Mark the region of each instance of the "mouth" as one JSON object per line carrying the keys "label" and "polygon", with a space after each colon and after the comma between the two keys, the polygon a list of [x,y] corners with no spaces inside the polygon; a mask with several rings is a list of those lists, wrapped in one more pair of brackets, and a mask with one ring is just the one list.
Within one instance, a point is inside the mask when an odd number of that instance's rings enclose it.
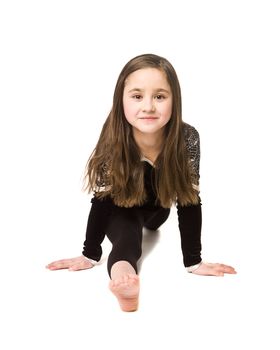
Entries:
{"label": "mouth", "polygon": [[147,117],[142,117],[138,119],[145,120],[155,120],[159,118],[155,117],[145,116]]}

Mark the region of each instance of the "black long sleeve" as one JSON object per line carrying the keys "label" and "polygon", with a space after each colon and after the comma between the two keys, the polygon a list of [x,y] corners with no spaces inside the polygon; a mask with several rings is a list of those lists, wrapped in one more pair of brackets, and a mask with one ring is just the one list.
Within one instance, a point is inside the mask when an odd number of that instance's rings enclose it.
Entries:
{"label": "black long sleeve", "polygon": [[92,204],[88,219],[86,231],[86,239],[84,242],[84,246],[82,254],[87,257],[94,260],[99,261],[101,257],[102,253],[102,249],[101,244],[105,237],[105,228],[114,205],[112,201],[108,196],[103,199],[99,199],[95,197],[91,201]]}
{"label": "black long sleeve", "polygon": [[194,265],[201,262],[201,236],[202,218],[201,203],[195,205],[187,206],[183,206],[177,205],[177,210],[179,227],[181,239],[181,247],[182,249],[184,266],[186,267]]}

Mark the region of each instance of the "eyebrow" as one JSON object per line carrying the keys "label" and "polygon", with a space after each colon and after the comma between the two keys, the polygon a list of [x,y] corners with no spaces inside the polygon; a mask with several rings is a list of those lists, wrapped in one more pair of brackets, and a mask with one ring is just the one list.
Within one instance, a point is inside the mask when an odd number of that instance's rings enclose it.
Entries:
{"label": "eyebrow", "polygon": [[[134,88],[130,90],[129,89],[128,93],[135,92],[142,92],[145,90],[138,88]],[[155,89],[155,92],[161,92],[170,93],[170,91],[162,88],[157,88],[159,89]]]}

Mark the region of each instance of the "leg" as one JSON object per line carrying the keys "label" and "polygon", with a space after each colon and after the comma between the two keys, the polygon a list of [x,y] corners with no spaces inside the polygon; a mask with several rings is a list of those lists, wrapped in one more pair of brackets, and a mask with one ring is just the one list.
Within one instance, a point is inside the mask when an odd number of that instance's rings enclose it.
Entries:
{"label": "leg", "polygon": [[145,220],[144,225],[147,229],[155,231],[166,221],[169,216],[170,212],[170,209],[164,208],[160,208],[151,216],[150,216]]}
{"label": "leg", "polygon": [[134,208],[116,208],[111,218],[111,222],[107,229],[107,235],[112,244],[112,250],[108,258],[108,272],[111,278],[111,281],[109,287],[118,300],[121,308],[124,311],[135,311],[138,305],[139,291],[139,279],[137,275],[137,262],[141,255],[142,251],[142,236],[143,220],[141,212]]}
{"label": "leg", "polygon": [[137,274],[137,262],[141,256],[142,252],[142,231],[144,222],[142,213],[137,208],[121,208],[119,207],[114,209],[110,222],[106,230],[107,237],[112,242],[112,249],[108,259],[108,272],[111,278],[111,269],[114,264],[119,261],[126,261],[130,263]]}

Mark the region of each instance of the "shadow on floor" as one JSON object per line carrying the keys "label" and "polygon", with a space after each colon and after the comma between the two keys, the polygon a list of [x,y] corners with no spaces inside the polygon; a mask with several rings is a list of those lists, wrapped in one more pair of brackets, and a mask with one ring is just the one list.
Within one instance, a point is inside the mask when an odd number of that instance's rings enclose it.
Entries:
{"label": "shadow on floor", "polygon": [[157,230],[155,231],[144,228],[143,231],[142,250],[142,255],[138,262],[138,271],[140,272],[144,259],[148,256],[157,244],[159,242],[160,234],[160,230]]}

